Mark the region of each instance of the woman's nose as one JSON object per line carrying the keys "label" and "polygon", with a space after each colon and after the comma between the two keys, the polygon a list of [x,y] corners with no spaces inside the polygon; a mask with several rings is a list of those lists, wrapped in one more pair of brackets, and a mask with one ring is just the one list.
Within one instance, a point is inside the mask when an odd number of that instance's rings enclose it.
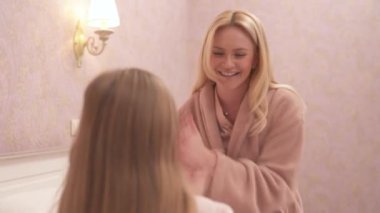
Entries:
{"label": "woman's nose", "polygon": [[224,62],[224,66],[227,68],[233,67],[234,65],[233,58],[230,56],[226,56]]}

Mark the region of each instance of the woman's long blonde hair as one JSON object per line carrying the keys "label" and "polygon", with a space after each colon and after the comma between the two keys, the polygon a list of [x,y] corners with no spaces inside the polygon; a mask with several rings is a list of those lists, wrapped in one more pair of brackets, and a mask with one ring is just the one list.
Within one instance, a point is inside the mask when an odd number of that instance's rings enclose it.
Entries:
{"label": "woman's long blonde hair", "polygon": [[187,191],[183,183],[175,155],[175,147],[177,120],[176,107],[170,94],[160,79],[151,73],[135,68],[106,72],[92,81],[86,89],[82,114],[78,135],[72,147],[70,155],[70,164],[58,209],[59,213],[116,213],[120,212],[137,213],[187,213],[194,212],[194,201]]}
{"label": "woman's long blonde hair", "polygon": [[219,14],[209,28],[204,39],[201,54],[197,80],[193,88],[193,93],[198,91],[202,87],[203,87],[208,80],[215,81],[216,77],[216,73],[212,68],[210,64],[210,60],[214,36],[217,30],[226,26],[237,26],[244,30],[248,33],[256,47],[256,51],[258,52],[258,61],[257,65],[251,74],[248,93],[250,111],[253,112],[257,120],[252,127],[252,132],[257,133],[264,129],[266,122],[266,118],[268,111],[267,93],[270,88],[285,87],[292,89],[290,86],[277,84],[274,79],[272,71],[266,37],[260,20],[252,14],[244,11],[232,11],[228,10]]}

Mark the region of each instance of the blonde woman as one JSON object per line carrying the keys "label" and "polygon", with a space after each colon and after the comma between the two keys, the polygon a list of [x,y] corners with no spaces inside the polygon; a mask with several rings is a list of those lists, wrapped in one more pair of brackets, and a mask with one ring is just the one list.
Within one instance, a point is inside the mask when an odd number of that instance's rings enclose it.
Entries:
{"label": "blonde woman", "polygon": [[177,118],[174,102],[168,91],[159,78],[148,72],[135,68],[111,71],[100,75],[89,84],[85,92],[84,103],[79,131],[77,137],[70,154],[70,164],[58,209],[59,213],[117,213],[121,212],[136,213],[177,213],[214,212],[232,212],[228,206],[200,197],[195,198],[188,192],[181,177],[175,153]]}
{"label": "blonde woman", "polygon": [[303,212],[302,203],[298,192],[297,179],[297,173],[303,142],[304,102],[290,86],[279,84],[274,80],[269,58],[269,53],[264,31],[260,20],[252,14],[244,11],[225,11],[217,16],[209,28],[202,47],[198,77],[191,98],[180,108],[180,136],[179,140],[182,166],[186,172],[186,177],[196,192],[218,201],[228,204],[238,213],[246,213],[257,212],[263,213],[284,212]]}

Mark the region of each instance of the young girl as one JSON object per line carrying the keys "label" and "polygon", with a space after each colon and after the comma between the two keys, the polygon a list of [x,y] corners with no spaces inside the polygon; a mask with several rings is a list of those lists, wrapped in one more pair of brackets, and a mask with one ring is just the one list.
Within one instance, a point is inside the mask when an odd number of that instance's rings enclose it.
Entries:
{"label": "young girl", "polygon": [[91,82],[85,92],[84,103],[79,131],[70,153],[70,164],[58,209],[59,213],[116,213],[120,212],[137,213],[171,213],[220,212],[232,212],[228,206],[203,198],[194,198],[187,190],[181,177],[175,154],[177,118],[176,109],[173,99],[160,79],[148,72],[135,68],[111,71],[102,74]]}

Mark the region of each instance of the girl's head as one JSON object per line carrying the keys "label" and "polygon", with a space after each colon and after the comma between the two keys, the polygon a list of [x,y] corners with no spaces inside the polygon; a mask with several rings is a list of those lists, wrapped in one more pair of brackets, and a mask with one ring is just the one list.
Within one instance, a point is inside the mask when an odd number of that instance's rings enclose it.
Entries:
{"label": "girl's head", "polygon": [[184,189],[175,157],[175,148],[177,117],[175,104],[169,92],[160,79],[149,72],[135,68],[111,71],[100,75],[91,82],[86,89],[80,126],[76,140],[71,150],[70,165],[60,206],[61,212],[165,212],[170,207],[179,211],[184,211],[191,206]]}
{"label": "girl's head", "polygon": [[[174,152],[174,144],[177,122],[176,108],[173,100],[169,92],[160,79],[148,72],[135,68],[128,69],[108,72],[101,75],[91,82],[87,88],[85,94],[84,106],[81,121],[81,126],[78,137],[78,142],[87,141],[96,151],[98,147],[106,161],[100,161],[111,165],[112,166],[139,166],[140,164],[154,168],[156,162],[160,162],[162,157],[166,161],[173,162]],[[120,165],[116,165],[115,159],[119,164]],[[123,161],[123,165],[120,164]]]}

